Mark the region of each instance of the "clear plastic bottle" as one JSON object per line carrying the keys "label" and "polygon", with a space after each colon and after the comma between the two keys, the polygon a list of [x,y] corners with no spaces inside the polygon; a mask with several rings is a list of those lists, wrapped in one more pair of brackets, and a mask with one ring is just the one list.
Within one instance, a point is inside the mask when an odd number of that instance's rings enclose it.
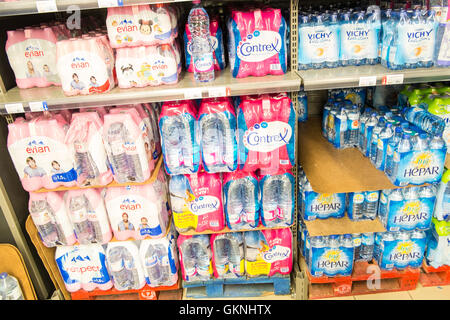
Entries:
{"label": "clear plastic bottle", "polygon": [[118,122],[111,125],[108,130],[107,141],[110,146],[111,150],[111,154],[110,161],[114,171],[115,179],[120,183],[124,183],[129,182],[129,177],[133,175],[131,165],[128,160],[128,158],[124,146],[126,142],[126,138],[125,129],[123,123]]}
{"label": "clear plastic bottle", "polygon": [[87,147],[85,142],[77,140],[74,141],[75,151],[75,162],[78,174],[86,179],[93,179],[99,176],[99,171]]}
{"label": "clear plastic bottle", "polygon": [[379,169],[383,171],[384,171],[385,159],[386,151],[388,143],[388,140],[392,137],[394,132],[391,123],[386,123],[385,128],[381,130],[378,139],[377,150],[375,162],[375,166]]}
{"label": "clear plastic bottle", "polygon": [[351,147],[359,145],[358,144],[358,139],[360,124],[360,116],[359,109],[357,105],[353,105],[349,112],[347,114],[348,119],[347,132],[347,137],[346,142],[347,146]]}
{"label": "clear plastic bottle", "polygon": [[396,178],[398,171],[399,166],[402,158],[402,154],[405,154],[411,151],[411,146],[410,135],[406,133],[404,133],[402,137],[402,139],[399,143],[397,150],[399,156],[396,160],[394,156],[394,160],[392,172],[392,177]]}
{"label": "clear plastic bottle", "polygon": [[201,4],[201,0],[193,0],[194,5],[189,14],[188,19],[189,30],[191,31],[192,37],[192,53],[194,68],[194,76],[197,82],[210,82],[214,81],[214,71],[213,48],[210,37],[209,18],[208,14]]}
{"label": "clear plastic bottle", "polygon": [[370,151],[370,158],[371,162],[375,165],[376,164],[376,160],[378,147],[378,140],[380,132],[382,131],[385,126],[385,122],[386,122],[384,117],[380,117],[378,121],[376,126],[373,129],[371,138]]}
{"label": "clear plastic bottle", "polygon": [[13,276],[5,272],[1,273],[0,274],[0,300],[25,300],[21,288],[17,279]]}
{"label": "clear plastic bottle", "polygon": [[159,264],[158,258],[158,254],[156,249],[153,245],[149,245],[149,246],[145,255],[145,262],[144,264],[151,284],[154,285],[158,285],[161,283],[162,273]]}
{"label": "clear plastic bottle", "polygon": [[88,218],[88,202],[85,196],[83,194],[82,196],[72,197],[69,204],[69,209],[75,233],[80,244],[88,244],[96,240],[96,236],[95,231],[91,222]]}
{"label": "clear plastic bottle", "polygon": [[229,239],[221,235],[217,237],[214,241],[214,261],[217,272],[220,278],[226,277],[228,270],[229,262],[230,246]]}
{"label": "clear plastic bottle", "polygon": [[360,256],[362,261],[370,261],[373,259],[374,245],[374,233],[363,233],[362,236],[361,243]]}
{"label": "clear plastic bottle", "polygon": [[38,230],[40,237],[47,247],[52,247],[58,245],[67,244],[66,238],[63,232],[62,233],[62,228],[57,221],[55,217],[54,213],[52,209],[46,200],[40,200],[38,201],[32,201],[30,211],[31,213],[35,214],[33,220]]}

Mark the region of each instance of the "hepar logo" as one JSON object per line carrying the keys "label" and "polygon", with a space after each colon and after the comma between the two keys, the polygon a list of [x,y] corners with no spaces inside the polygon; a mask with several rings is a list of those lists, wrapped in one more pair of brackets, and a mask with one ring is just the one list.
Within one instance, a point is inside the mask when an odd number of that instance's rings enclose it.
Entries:
{"label": "hepar logo", "polygon": [[282,47],[282,41],[281,36],[278,32],[272,31],[263,31],[255,30],[252,34],[248,34],[245,38],[240,41],[237,47],[237,54],[240,59],[247,62],[258,62],[263,61],[277,54],[279,54]]}
{"label": "hepar logo", "polygon": [[140,203],[133,199],[125,198],[120,205],[120,209],[122,210],[133,211],[142,209],[142,207]]}
{"label": "hepar logo", "polygon": [[26,148],[25,151],[29,154],[38,154],[42,153],[51,152],[49,146],[47,146],[43,141],[39,141],[33,140],[28,143]]}
{"label": "hepar logo", "polygon": [[292,136],[292,129],[287,123],[279,121],[272,122],[263,122],[259,124],[256,124],[244,133],[243,141],[246,148],[252,151],[266,152],[270,152],[279,148],[287,144]]}

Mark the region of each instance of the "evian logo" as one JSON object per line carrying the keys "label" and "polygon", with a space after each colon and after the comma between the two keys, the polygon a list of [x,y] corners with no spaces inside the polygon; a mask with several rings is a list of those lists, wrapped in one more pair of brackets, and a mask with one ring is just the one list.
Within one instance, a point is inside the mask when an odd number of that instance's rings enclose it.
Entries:
{"label": "evian logo", "polygon": [[220,203],[218,198],[213,196],[200,196],[190,203],[190,210],[193,214],[197,215],[201,215],[212,212],[217,211],[219,208]]}
{"label": "evian logo", "polygon": [[118,27],[116,21],[113,21],[113,26],[116,26],[117,33],[128,32],[137,32],[138,30],[137,26],[132,24],[134,23],[132,22],[134,21],[125,19],[119,22]]}
{"label": "evian logo", "polygon": [[42,141],[38,141],[34,140],[28,143],[26,148],[26,152],[30,154],[34,154],[50,152],[50,150],[49,146],[45,145],[46,144]]}
{"label": "evian logo", "polygon": [[85,60],[85,58],[74,57],[72,60],[71,67],[73,69],[78,69],[89,68],[90,66],[89,62]]}
{"label": "evian logo", "polygon": [[37,57],[42,57],[44,56],[44,52],[38,47],[35,47],[30,45],[25,48],[25,50],[24,54],[26,58]]}
{"label": "evian logo", "polygon": [[245,38],[240,41],[237,47],[237,54],[240,59],[247,62],[258,62],[263,61],[275,55],[279,54],[282,47],[282,41],[281,37],[279,33],[274,31],[261,31],[256,30],[252,34],[248,34]]}
{"label": "evian logo", "polygon": [[292,129],[287,123],[279,121],[275,121],[271,122],[264,122],[257,124],[250,128],[244,133],[243,142],[245,147],[249,150],[253,151],[266,152],[270,152],[279,148],[289,143],[289,141],[292,135]]}
{"label": "evian logo", "polygon": [[290,248],[279,245],[275,245],[275,246],[268,250],[268,251],[264,252],[262,256],[263,260],[269,263],[272,263],[277,261],[281,261],[289,258],[290,256],[291,250]]}
{"label": "evian logo", "polygon": [[136,200],[125,198],[120,205],[120,209],[122,210],[133,211],[142,209],[142,207],[140,203],[139,204]]}

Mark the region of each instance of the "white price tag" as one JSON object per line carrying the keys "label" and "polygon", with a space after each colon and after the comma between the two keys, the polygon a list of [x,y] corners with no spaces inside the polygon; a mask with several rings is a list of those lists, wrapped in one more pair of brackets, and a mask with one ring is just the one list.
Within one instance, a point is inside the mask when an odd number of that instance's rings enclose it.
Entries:
{"label": "white price tag", "polygon": [[48,106],[46,102],[45,101],[42,101],[38,102],[29,102],[29,106],[31,111],[33,112],[46,111],[48,110]]}
{"label": "white price tag", "polygon": [[11,104],[5,104],[5,108],[7,112],[7,113],[11,114],[16,113],[24,113],[23,103],[13,103]]}
{"label": "white price tag", "polygon": [[402,84],[404,79],[404,75],[402,74],[390,74],[392,75],[387,75],[382,78],[382,84],[385,85],[389,85]]}
{"label": "white price tag", "polygon": [[37,10],[39,13],[51,12],[55,12],[58,11],[56,3],[56,0],[36,0],[36,4]]}
{"label": "white price tag", "polygon": [[229,89],[225,87],[214,87],[208,89],[208,97],[212,97],[210,98],[217,97],[221,97],[228,96]]}
{"label": "white price tag", "polygon": [[123,6],[123,0],[98,0],[98,6],[99,8],[106,7],[112,7]]}
{"label": "white price tag", "polygon": [[192,89],[187,89],[184,94],[185,99],[200,99],[202,98],[202,94],[203,90],[202,88],[194,88]]}
{"label": "white price tag", "polygon": [[359,85],[360,87],[367,86],[375,86],[376,84],[376,76],[367,76],[365,77],[360,77],[359,80]]}

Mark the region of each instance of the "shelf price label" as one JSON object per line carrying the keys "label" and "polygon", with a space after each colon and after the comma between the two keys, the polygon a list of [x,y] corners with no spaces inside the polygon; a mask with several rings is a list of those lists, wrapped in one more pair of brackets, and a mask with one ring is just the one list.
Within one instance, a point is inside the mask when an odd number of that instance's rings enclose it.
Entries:
{"label": "shelf price label", "polygon": [[29,102],[29,106],[31,111],[33,112],[48,111],[48,106],[46,102],[44,101],[40,101],[38,102]]}
{"label": "shelf price label", "polygon": [[404,79],[404,74],[392,74],[388,75],[385,75],[382,79],[382,85],[391,85],[402,84]]}
{"label": "shelf price label", "polygon": [[123,6],[123,0],[98,0],[98,7],[101,8],[108,7],[112,7]]}
{"label": "shelf price label", "polygon": [[202,94],[203,90],[202,88],[190,88],[192,89],[187,89],[184,93],[184,98],[189,100],[192,99],[200,99],[202,98]]}
{"label": "shelf price label", "polygon": [[376,76],[366,76],[364,77],[360,77],[359,80],[359,87],[370,86],[376,86]]}
{"label": "shelf price label", "polygon": [[56,3],[56,0],[36,0],[36,6],[37,10],[39,13],[54,12],[58,11]]}
{"label": "shelf price label", "polygon": [[208,89],[208,97],[214,98],[215,97],[219,97],[230,96],[231,91],[230,88],[224,87],[213,87]]}
{"label": "shelf price label", "polygon": [[23,103],[12,103],[10,104],[6,104],[4,105],[6,110],[8,114],[20,113],[24,113]]}

